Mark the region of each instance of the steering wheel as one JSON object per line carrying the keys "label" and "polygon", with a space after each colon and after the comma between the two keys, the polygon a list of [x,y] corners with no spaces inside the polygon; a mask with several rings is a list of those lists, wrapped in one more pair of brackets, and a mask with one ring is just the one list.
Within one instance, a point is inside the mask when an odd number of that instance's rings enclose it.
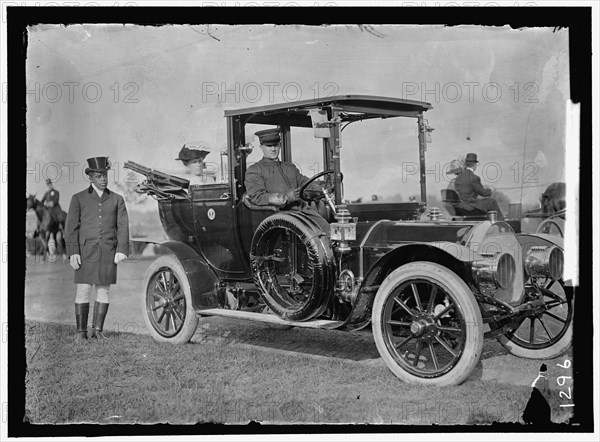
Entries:
{"label": "steering wheel", "polygon": [[[315,201],[324,197],[326,195],[323,193],[315,195],[309,195],[305,192],[310,185],[319,178],[323,176],[336,173],[334,170],[327,170],[317,174],[311,178],[301,187],[299,192],[299,196],[302,200],[310,202],[311,201]],[[331,193],[334,189],[333,185],[327,188],[322,187],[322,190],[327,193]]]}

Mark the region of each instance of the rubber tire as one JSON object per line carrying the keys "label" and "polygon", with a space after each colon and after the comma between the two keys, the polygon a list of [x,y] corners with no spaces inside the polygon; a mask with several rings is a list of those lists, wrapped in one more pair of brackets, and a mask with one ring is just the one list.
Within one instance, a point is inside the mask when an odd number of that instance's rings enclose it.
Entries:
{"label": "rubber tire", "polygon": [[[177,258],[171,254],[167,254],[159,257],[151,263],[145,273],[143,280],[141,302],[142,312],[145,324],[152,337],[158,342],[167,342],[179,345],[188,343],[196,331],[198,325],[199,319],[193,308],[192,302],[191,289],[185,270]],[[164,267],[168,268],[174,273],[180,284],[184,292],[186,307],[186,311],[183,325],[178,334],[170,338],[160,335],[155,329],[148,316],[146,300],[148,286],[152,278],[157,271]]]}
{"label": "rubber tire", "polygon": [[322,299],[322,303],[321,308],[311,315],[311,319],[320,316],[327,308],[331,303],[337,278],[337,267],[333,250],[329,236],[325,234],[320,234],[325,227],[329,228],[329,224],[326,220],[321,227],[312,217],[303,215],[299,212],[291,211],[287,213],[305,224],[315,232],[324,250],[326,263],[327,263],[324,267],[324,271],[327,275],[326,281],[324,286],[326,290]]}
{"label": "rubber tire", "polygon": [[[261,297],[273,312],[282,318],[294,321],[305,321],[316,317],[325,310],[332,292],[331,281],[333,280],[330,270],[329,255],[326,251],[324,245],[319,236],[321,232],[312,224],[289,213],[277,213],[263,220],[256,230],[251,245],[251,264],[256,284],[261,290]],[[284,227],[293,232],[308,249],[308,257],[312,262],[314,270],[312,289],[306,301],[301,308],[291,308],[280,304],[266,288],[266,283],[268,276],[263,264],[252,256],[262,256],[270,246],[270,242],[268,236],[272,231]]]}
{"label": "rubber tire", "polygon": [[[372,313],[373,334],[376,345],[382,358],[392,373],[404,382],[416,384],[441,386],[458,385],[465,381],[474,369],[478,362],[482,353],[483,339],[483,323],[479,307],[471,291],[462,279],[450,270],[443,266],[435,263],[419,261],[401,266],[388,275],[381,285],[375,297]],[[466,324],[473,324],[467,327],[466,343],[461,357],[456,366],[444,375],[434,378],[421,378],[405,371],[397,364],[387,348],[382,330],[382,317],[386,300],[395,289],[405,281],[413,278],[430,280],[443,287],[445,291],[456,297],[455,301],[461,310]]]}
{"label": "rubber tire", "polygon": [[549,347],[542,349],[529,349],[521,346],[510,340],[506,335],[502,335],[496,338],[503,347],[513,355],[522,358],[538,360],[544,360],[553,359],[562,355],[568,351],[572,347],[573,327],[573,323],[575,303],[573,296],[572,301],[572,316],[571,321],[564,335],[556,343]]}

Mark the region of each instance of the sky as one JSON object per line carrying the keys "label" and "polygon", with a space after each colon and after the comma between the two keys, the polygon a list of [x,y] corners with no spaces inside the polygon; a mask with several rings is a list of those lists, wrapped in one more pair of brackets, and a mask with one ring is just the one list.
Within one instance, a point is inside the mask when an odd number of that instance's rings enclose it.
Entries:
{"label": "sky", "polygon": [[[174,159],[184,143],[198,141],[211,145],[214,151],[206,159],[220,165],[218,152],[226,147],[226,123],[224,110],[337,95],[354,94],[375,95],[426,101],[434,107],[424,115],[434,129],[426,154],[428,194],[438,196],[452,177],[444,174],[444,165],[469,152],[478,153],[481,181],[508,196],[512,203],[522,202],[524,207],[537,206],[540,193],[552,182],[565,181],[565,110],[569,97],[568,29],[460,26],[380,25],[367,29],[356,26],[274,26],[169,25],[159,26],[113,25],[41,25],[29,27],[27,55],[27,192],[44,194],[46,177],[54,178],[65,211],[72,194],[88,186],[83,173],[88,157],[108,155],[114,169],[112,180],[123,181],[128,173],[121,167],[127,159],[170,173],[181,167]],[[393,119],[383,122],[355,123],[342,132],[342,165],[345,176],[345,199],[379,195],[381,199],[399,198],[405,201],[418,193],[418,178],[411,168],[418,160],[416,120]],[[310,147],[294,157],[306,175],[312,176]],[[315,145],[311,132],[293,137],[293,145]],[[150,199],[145,208],[156,209],[156,203]]]}

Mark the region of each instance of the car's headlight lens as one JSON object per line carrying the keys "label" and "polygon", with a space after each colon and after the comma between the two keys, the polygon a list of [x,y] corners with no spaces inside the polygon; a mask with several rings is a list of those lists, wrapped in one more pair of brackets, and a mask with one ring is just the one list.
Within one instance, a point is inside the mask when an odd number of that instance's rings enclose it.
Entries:
{"label": "car's headlight lens", "polygon": [[564,255],[562,250],[556,246],[534,246],[530,248],[524,261],[525,270],[528,276],[536,278],[549,278],[553,280],[561,279],[563,274],[564,262]]}
{"label": "car's headlight lens", "polygon": [[475,281],[481,289],[508,289],[512,284],[515,277],[515,261],[511,254],[505,253],[498,253],[494,254],[482,254],[483,259],[477,260],[472,263],[472,274]]}

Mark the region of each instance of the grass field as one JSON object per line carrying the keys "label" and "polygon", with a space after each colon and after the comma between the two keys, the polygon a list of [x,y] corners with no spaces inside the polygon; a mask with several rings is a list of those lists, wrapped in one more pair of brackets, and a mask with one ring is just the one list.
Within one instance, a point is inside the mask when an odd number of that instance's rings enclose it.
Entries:
{"label": "grass field", "polygon": [[[299,423],[448,424],[485,424],[495,422],[518,422],[530,394],[530,387],[477,380],[470,380],[458,387],[438,388],[408,385],[396,380],[379,358],[356,361],[281,351],[266,351],[236,344],[236,339],[227,339],[219,330],[201,329],[195,343],[179,346],[157,343],[148,335],[108,332],[109,342],[90,342],[78,346],[73,342],[74,326],[26,321],[26,420],[33,423],[66,423],[87,422],[110,423],[145,423],[168,422],[173,424],[207,422],[248,424],[251,420],[266,423]],[[251,331],[257,339],[269,340],[278,335],[293,334],[296,330],[280,331],[264,326],[255,326]],[[553,422],[568,421],[570,409],[560,408],[558,394],[552,394]],[[344,336],[340,331],[340,337],[334,336],[332,345],[344,346]],[[305,339],[314,339],[313,330],[301,330]]]}

